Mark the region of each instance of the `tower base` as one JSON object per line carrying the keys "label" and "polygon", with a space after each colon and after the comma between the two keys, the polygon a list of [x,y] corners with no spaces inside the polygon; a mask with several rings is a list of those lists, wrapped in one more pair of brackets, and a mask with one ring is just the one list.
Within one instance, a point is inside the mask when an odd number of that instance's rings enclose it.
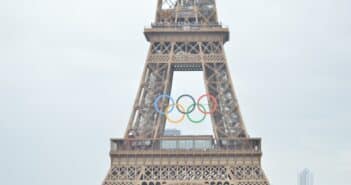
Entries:
{"label": "tower base", "polygon": [[[176,140],[164,140],[160,141],[149,148],[145,147],[145,141],[134,141],[132,145],[130,141],[118,140],[112,140],[111,159],[111,167],[104,181],[103,185],[270,185],[261,167],[260,160],[261,160],[260,139],[238,139],[233,146],[224,149],[223,147],[217,148],[211,141],[194,139],[178,139]],[[123,148],[122,143],[128,143],[128,146],[136,146],[131,148]]]}

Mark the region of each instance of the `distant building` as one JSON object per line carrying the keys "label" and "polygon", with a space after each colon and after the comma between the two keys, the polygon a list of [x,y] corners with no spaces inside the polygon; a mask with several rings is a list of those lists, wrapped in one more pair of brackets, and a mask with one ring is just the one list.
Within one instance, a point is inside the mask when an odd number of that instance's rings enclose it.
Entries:
{"label": "distant building", "polygon": [[176,129],[166,129],[164,132],[164,136],[180,136],[181,135],[181,131]]}
{"label": "distant building", "polygon": [[309,169],[305,169],[301,171],[298,175],[298,185],[313,185],[314,180],[313,178],[313,174]]}

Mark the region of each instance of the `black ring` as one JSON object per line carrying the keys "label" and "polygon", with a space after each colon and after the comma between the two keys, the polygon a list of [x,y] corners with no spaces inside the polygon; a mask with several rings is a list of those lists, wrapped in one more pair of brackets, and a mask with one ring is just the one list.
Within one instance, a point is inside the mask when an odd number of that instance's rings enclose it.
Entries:
{"label": "black ring", "polygon": [[193,105],[197,104],[196,103],[195,99],[190,95],[186,94],[179,96],[177,100],[176,101],[176,107],[179,112],[184,114],[188,114],[192,113],[195,109],[196,106],[193,106],[193,107],[190,111],[184,112],[181,110],[180,109],[178,106],[179,102],[181,98],[186,97],[190,98],[193,102],[192,106]]}

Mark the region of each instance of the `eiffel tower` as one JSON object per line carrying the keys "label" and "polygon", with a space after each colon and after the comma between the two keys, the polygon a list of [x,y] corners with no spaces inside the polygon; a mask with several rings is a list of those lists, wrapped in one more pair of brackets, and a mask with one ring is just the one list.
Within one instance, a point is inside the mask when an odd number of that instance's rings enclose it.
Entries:
{"label": "eiffel tower", "polygon": [[[155,20],[149,28],[145,28],[144,32],[146,39],[150,44],[149,52],[146,61],[142,78],[124,138],[120,139],[111,139],[111,148],[110,152],[111,166],[102,185],[269,185],[269,182],[261,167],[261,138],[250,138],[245,128],[235,93],[223,47],[229,39],[229,30],[221,25],[218,20],[215,0],[158,0]],[[171,107],[179,108],[177,104],[166,96],[171,93],[173,75],[174,71],[202,71],[209,107],[212,111],[210,113],[213,131],[213,135],[171,136],[164,135],[165,125],[167,121],[167,114]],[[200,111],[205,111],[200,106]],[[154,104],[157,98],[158,103]]]}

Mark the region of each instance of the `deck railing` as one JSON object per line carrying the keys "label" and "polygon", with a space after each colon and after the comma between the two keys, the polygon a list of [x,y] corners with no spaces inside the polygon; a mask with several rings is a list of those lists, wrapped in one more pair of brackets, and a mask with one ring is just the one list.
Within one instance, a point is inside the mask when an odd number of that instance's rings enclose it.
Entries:
{"label": "deck railing", "polygon": [[154,139],[111,139],[111,152],[132,151],[167,151],[217,151],[250,152],[254,152],[261,153],[261,139],[257,138],[243,138],[223,139],[217,142],[211,138],[206,138],[186,137],[182,138],[176,137],[164,137],[166,138]]}

